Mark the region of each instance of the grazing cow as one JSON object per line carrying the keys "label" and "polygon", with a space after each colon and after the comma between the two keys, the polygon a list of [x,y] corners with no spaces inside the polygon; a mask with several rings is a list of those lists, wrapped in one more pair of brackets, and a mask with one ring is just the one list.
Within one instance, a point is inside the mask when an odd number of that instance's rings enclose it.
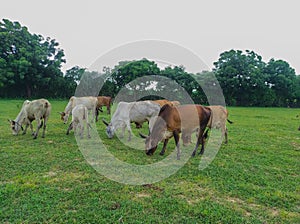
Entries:
{"label": "grazing cow", "polygon": [[[90,96],[84,97],[78,97],[72,96],[69,100],[69,101],[66,107],[65,108],[64,112],[60,112],[61,118],[64,122],[64,124],[66,124],[71,113],[73,108],[77,105],[82,104],[87,107],[88,111],[92,111],[93,121],[94,119],[96,114],[96,110],[97,102],[98,102],[97,97]],[[96,119],[97,121],[97,118]]]}
{"label": "grazing cow", "polygon": [[221,129],[222,134],[222,138],[226,137],[225,138],[225,142],[223,143],[227,144],[228,142],[228,130],[226,126],[226,122],[227,120],[230,124],[234,123],[228,119],[228,112],[224,107],[219,105],[214,105],[216,106],[208,106],[208,108],[210,108],[212,113],[211,117],[207,126],[211,129],[213,128],[217,129]]}
{"label": "grazing cow", "polygon": [[[194,156],[199,145],[202,144],[200,154],[203,154],[204,150],[204,139],[202,138],[205,129],[208,123],[211,113],[210,109],[204,107],[200,105],[184,105],[176,107],[171,106],[166,103],[161,109],[155,122],[154,123],[153,127],[150,127],[150,136],[146,137],[145,146],[145,150],[147,155],[152,155],[157,148],[158,142],[164,140],[163,150],[159,153],[162,155],[165,153],[165,149],[169,139],[173,136],[175,140],[177,151],[177,159],[180,159],[179,135],[181,132],[185,135],[189,135],[196,130],[198,130],[198,139],[196,145],[192,154]],[[142,138],[146,136],[141,135]]]}
{"label": "grazing cow", "polygon": [[[22,134],[26,134],[26,132],[29,125],[32,132],[33,138],[36,139],[38,135],[39,130],[43,125],[43,131],[42,136],[44,139],[45,135],[45,131],[47,122],[50,115],[51,109],[51,105],[49,101],[45,99],[40,99],[31,101],[28,100],[24,101],[21,110],[15,120],[9,120],[10,122],[13,135],[17,135],[19,132],[21,128],[23,132]],[[37,121],[37,127],[35,132],[33,132],[33,128],[32,123],[33,119]],[[23,129],[22,125],[26,124],[25,129]]]}
{"label": "grazing cow", "polygon": [[115,132],[118,128],[122,128],[122,132],[121,137],[125,136],[124,135],[125,129],[127,127],[129,135],[128,140],[129,141],[131,140],[131,136],[132,132],[130,125],[131,122],[135,122],[137,124],[142,125],[143,122],[148,121],[159,113],[160,107],[159,105],[154,103],[150,101],[141,101],[137,102],[120,102],[117,106],[117,108],[115,112],[112,117],[111,122],[108,124],[104,119],[103,122],[107,127],[106,132],[109,138],[113,137]]}
{"label": "grazing cow", "polygon": [[88,111],[87,107],[82,104],[78,104],[80,105],[76,105],[72,110],[72,121],[70,124],[66,134],[68,135],[70,131],[73,127],[74,131],[75,135],[76,134],[78,127],[80,131],[79,132],[80,137],[83,138],[84,126],[86,126],[87,130],[88,138],[90,138],[90,130],[89,132],[90,124],[88,118]]}
{"label": "grazing cow", "polygon": [[[226,124],[227,120],[230,124],[234,123],[228,119],[228,112],[223,106],[217,105],[213,105],[215,106],[208,106],[207,109],[208,107],[211,111],[211,116],[207,125],[208,128],[211,129],[221,129],[222,137],[223,139],[225,136],[225,142],[223,143],[227,144],[228,140],[228,130],[226,126]],[[191,134],[190,136],[188,132],[186,135],[182,135],[182,137],[184,144],[189,144],[191,141]],[[208,129],[205,134],[205,138],[209,137],[208,136]]]}
{"label": "grazing cow", "polygon": [[107,114],[110,114],[110,110],[112,103],[112,98],[108,96],[98,96],[97,99],[97,105],[96,109],[97,107],[96,114],[97,112],[96,119],[98,116],[98,111],[101,110],[99,111],[103,112],[102,110],[102,106],[106,106],[107,110]]}

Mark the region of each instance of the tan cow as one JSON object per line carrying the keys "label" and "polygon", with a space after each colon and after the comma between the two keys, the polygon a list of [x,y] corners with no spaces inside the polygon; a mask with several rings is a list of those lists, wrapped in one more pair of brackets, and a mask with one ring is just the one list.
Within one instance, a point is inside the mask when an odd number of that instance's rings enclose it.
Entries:
{"label": "tan cow", "polygon": [[209,106],[207,107],[211,109],[212,114],[207,126],[211,129],[213,128],[216,129],[221,129],[222,137],[223,139],[225,136],[225,142],[223,143],[227,144],[228,140],[228,130],[226,126],[226,124],[227,120],[230,124],[234,123],[228,119],[228,112],[226,108],[222,106],[218,105],[214,105],[216,106]]}

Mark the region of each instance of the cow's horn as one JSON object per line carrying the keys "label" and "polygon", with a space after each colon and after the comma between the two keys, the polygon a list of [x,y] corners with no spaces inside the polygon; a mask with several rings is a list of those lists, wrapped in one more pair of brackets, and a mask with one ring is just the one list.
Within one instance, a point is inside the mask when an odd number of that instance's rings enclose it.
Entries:
{"label": "cow's horn", "polygon": [[146,138],[149,136],[143,134],[139,132],[140,137],[145,139]]}
{"label": "cow's horn", "polygon": [[109,125],[108,122],[105,121],[103,117],[102,121],[107,127]]}

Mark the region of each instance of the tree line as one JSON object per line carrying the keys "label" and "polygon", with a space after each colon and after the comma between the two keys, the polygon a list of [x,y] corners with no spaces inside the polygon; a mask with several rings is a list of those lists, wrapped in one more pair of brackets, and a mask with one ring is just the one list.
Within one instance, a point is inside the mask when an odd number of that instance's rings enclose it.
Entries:
{"label": "tree line", "polygon": [[[175,89],[167,88],[164,82],[151,83],[151,78],[144,82],[134,83],[135,79],[143,77],[159,76],[174,80],[188,93],[195,103],[208,104],[209,98],[204,92],[202,87],[209,88],[211,93],[217,92],[217,86],[221,86],[227,105],[240,106],[267,106],[300,107],[300,78],[286,61],[272,59],[267,62],[263,61],[261,56],[252,51],[231,50],[222,53],[219,58],[214,64],[212,71],[202,71],[198,73],[189,73],[182,65],[160,68],[156,63],[145,58],[133,61],[121,61],[112,68],[104,67],[102,72],[91,71],[75,66],[63,72],[61,67],[66,61],[63,49],[59,48],[59,43],[53,39],[30,33],[27,27],[22,26],[19,22],[14,22],[4,19],[0,23],[0,98],[36,98],[40,97],[55,98],[67,98],[74,94],[78,85],[85,85],[89,86],[101,83],[103,84],[99,94],[115,97],[123,87],[128,89],[128,94],[145,91],[149,91],[148,99],[157,99],[160,92],[170,91],[169,95],[175,95],[179,100],[182,95],[174,93]],[[156,88],[149,89],[150,84]],[[89,80],[89,76],[94,78]]]}

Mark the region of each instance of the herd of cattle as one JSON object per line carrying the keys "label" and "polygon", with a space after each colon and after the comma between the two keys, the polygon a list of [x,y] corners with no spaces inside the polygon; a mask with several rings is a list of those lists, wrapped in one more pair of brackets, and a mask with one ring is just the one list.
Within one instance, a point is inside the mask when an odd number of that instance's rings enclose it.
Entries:
{"label": "herd of cattle", "polygon": [[[208,136],[208,130],[214,128],[221,129],[222,137],[225,138],[225,143],[227,143],[227,134],[226,121],[232,123],[228,118],[228,111],[222,106],[182,105],[178,101],[158,100],[148,101],[126,102],[119,102],[115,111],[109,123],[103,119],[102,120],[106,126],[106,133],[109,138],[113,138],[116,130],[121,129],[121,133],[120,137],[124,136],[125,130],[127,127],[128,135],[128,141],[130,141],[132,136],[131,123],[135,123],[136,128],[141,128],[144,122],[148,122],[149,126],[149,134],[147,135],[140,133],[140,137],[145,138],[145,150],[147,155],[152,155],[155,151],[159,142],[163,141],[163,147],[160,154],[164,154],[169,139],[174,137],[177,150],[177,159],[180,159],[180,143],[179,145],[180,133],[184,145],[190,144],[192,134],[196,132],[197,140],[192,156],[196,154],[197,149],[201,143],[201,150],[199,154],[203,154],[205,142]],[[111,97],[104,96],[94,97],[90,96],[86,97],[78,97],[72,96],[69,101],[64,111],[60,113],[62,121],[66,124],[70,115],[72,115],[72,120],[67,130],[68,135],[71,129],[82,138],[86,126],[88,139],[90,137],[90,122],[98,121],[99,111],[103,112],[101,107],[106,106],[109,115],[112,103]],[[31,101],[27,100],[23,103],[21,110],[15,120],[9,120],[13,134],[16,135],[22,130],[24,135],[29,125],[35,140],[38,137],[39,129],[43,127],[42,137],[45,137],[45,131],[47,123],[51,110],[51,105],[49,101],[45,99],[39,99]],[[32,121],[36,119],[37,125],[36,130],[33,131]],[[89,113],[93,117],[89,120]]]}

